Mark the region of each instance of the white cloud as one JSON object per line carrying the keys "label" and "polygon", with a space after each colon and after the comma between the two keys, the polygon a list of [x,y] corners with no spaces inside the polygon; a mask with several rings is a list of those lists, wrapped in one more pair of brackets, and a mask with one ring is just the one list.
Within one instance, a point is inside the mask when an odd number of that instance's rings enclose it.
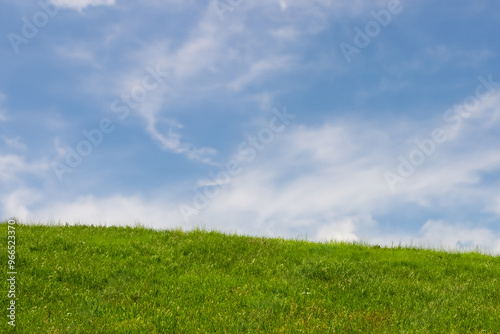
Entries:
{"label": "white cloud", "polygon": [[416,247],[433,248],[442,249],[451,251],[458,250],[473,250],[478,249],[483,252],[500,255],[500,233],[496,232],[490,228],[485,227],[475,226],[458,222],[454,223],[446,222],[442,220],[429,220],[423,224],[418,232],[413,234],[409,233],[394,233],[374,234],[370,239],[370,243],[386,246],[409,245]]}
{"label": "white cloud", "polygon": [[0,219],[12,217],[16,217],[17,219],[24,220],[28,218],[30,213],[29,206],[42,198],[42,193],[36,190],[27,188],[21,187],[7,194],[2,194],[1,199],[2,216],[0,216]]}
{"label": "white cloud", "polygon": [[[25,219],[29,213],[29,207],[42,197],[42,192],[31,187],[26,180],[27,176],[40,179],[44,177],[49,169],[49,165],[45,159],[28,161],[26,157],[14,154],[0,154],[0,186],[2,190],[0,194],[0,219],[11,217],[16,217],[20,219]],[[19,138],[10,138],[2,136],[6,143],[17,150],[24,150],[24,144],[20,143]]]}
{"label": "white cloud", "polygon": [[138,196],[124,196],[118,195],[104,198],[100,198],[92,196],[83,196],[71,201],[61,201],[56,203],[46,202],[42,208],[30,211],[25,217],[29,220],[36,221],[41,219],[44,221],[58,221],[72,223],[114,225],[124,226],[140,223],[146,226],[161,229],[182,227],[181,220],[176,208],[171,207],[171,199],[164,199],[164,201],[157,199],[153,201],[144,199]]}
{"label": "white cloud", "polygon": [[44,161],[37,162],[31,163],[26,162],[24,158],[18,155],[10,154],[5,155],[0,155],[0,181],[5,182],[12,182],[19,178],[19,174],[24,173],[35,174],[39,175],[45,171],[49,169],[49,165]]}
{"label": "white cloud", "polygon": [[355,240],[364,227],[373,223],[371,219],[363,219],[359,217],[368,217],[378,208],[383,209],[392,197],[382,177],[384,158],[360,145],[369,141],[373,144],[384,143],[385,135],[376,139],[376,135],[365,128],[352,128],[329,124],[319,128],[298,127],[278,138],[263,151],[253,164],[243,165],[244,172],[232,181],[196,220],[208,224],[212,224],[245,233],[272,235],[286,235],[293,238],[295,233],[306,233],[321,240],[331,238],[349,240]]}
{"label": "white cloud", "polygon": [[21,137],[18,136],[13,138],[2,135],[1,137],[7,146],[17,150],[24,150],[27,148],[25,144],[21,142]]}
{"label": "white cloud", "polygon": [[500,251],[500,235],[487,228],[477,228],[466,226],[462,224],[448,224],[442,221],[438,221],[428,220],[423,226],[421,230],[422,235],[419,240],[424,245],[435,247],[441,247],[447,249],[456,249],[464,246],[474,248],[477,246],[484,250],[498,252]]}
{"label": "white cloud", "polygon": [[67,8],[71,8],[79,10],[79,11],[89,6],[102,6],[100,5],[108,6],[113,5],[115,4],[115,0],[51,0],[51,2],[55,5],[59,7]]}
{"label": "white cloud", "polygon": [[[373,229],[377,225],[370,217],[390,214],[405,206],[415,207],[423,210],[431,208],[445,215],[462,209],[464,214],[489,211],[498,204],[498,190],[482,179],[482,174],[500,172],[500,149],[497,144],[498,124],[490,125],[489,103],[483,103],[475,122],[463,123],[463,130],[467,135],[455,136],[440,146],[395,193],[391,192],[383,176],[386,170],[398,168],[397,156],[407,154],[401,148],[401,143],[411,144],[414,138],[428,131],[420,129],[401,131],[395,123],[375,127],[371,122],[350,123],[340,120],[317,126],[291,126],[288,132],[277,135],[275,140],[262,151],[254,162],[243,166],[243,173],[233,179],[195,220],[244,233],[293,236],[308,231],[311,236],[351,240],[358,238],[364,240],[376,234]],[[427,233],[420,240],[424,243],[432,235]],[[473,132],[482,137],[482,141],[474,140]]]}
{"label": "white cloud", "polygon": [[360,241],[360,238],[356,235],[362,226],[373,226],[377,224],[371,217],[361,216],[354,216],[352,217],[347,217],[340,221],[336,222],[332,222],[323,225],[318,228],[315,240],[324,241]]}
{"label": "white cloud", "polygon": [[292,58],[287,56],[280,56],[276,57],[270,57],[261,59],[252,64],[247,72],[238,77],[229,84],[229,88],[235,90],[240,90],[249,84],[257,81],[264,77],[264,76],[272,74],[274,72],[291,68],[294,63]]}

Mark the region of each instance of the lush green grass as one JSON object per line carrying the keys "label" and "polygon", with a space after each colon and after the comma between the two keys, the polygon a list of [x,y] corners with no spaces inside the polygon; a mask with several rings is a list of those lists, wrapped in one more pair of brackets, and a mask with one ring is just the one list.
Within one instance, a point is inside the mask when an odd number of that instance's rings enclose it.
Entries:
{"label": "lush green grass", "polygon": [[[391,249],[339,243],[320,244],[311,242],[224,235],[212,232],[154,231],[142,228],[132,228],[73,226],[42,226],[16,225],[17,289],[16,330],[22,333],[500,333],[500,258],[473,253],[448,253],[430,250],[402,248]],[[7,333],[7,282],[0,299],[4,314],[0,330]],[[7,224],[1,224],[4,248],[0,259],[7,269]]]}

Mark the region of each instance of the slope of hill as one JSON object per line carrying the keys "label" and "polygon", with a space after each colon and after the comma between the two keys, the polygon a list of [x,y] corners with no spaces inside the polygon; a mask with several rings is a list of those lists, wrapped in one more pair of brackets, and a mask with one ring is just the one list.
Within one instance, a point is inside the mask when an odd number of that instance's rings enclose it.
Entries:
{"label": "slope of hill", "polygon": [[[358,244],[330,243],[321,244],[303,241],[259,238],[200,231],[155,231],[143,228],[128,228],[112,227],[16,225],[15,267],[16,271],[16,329],[18,333],[500,333],[500,258],[476,253],[452,253],[411,248],[383,248]],[[4,291],[0,298],[4,313],[1,331],[6,332],[13,329],[7,316],[9,282],[4,280]],[[5,276],[8,270],[7,227],[5,223],[1,225],[4,248],[1,257]]]}

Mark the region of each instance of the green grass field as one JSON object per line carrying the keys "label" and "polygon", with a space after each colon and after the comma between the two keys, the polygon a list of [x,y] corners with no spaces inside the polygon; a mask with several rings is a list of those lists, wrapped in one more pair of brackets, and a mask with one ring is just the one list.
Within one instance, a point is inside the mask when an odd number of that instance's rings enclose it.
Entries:
{"label": "green grass field", "polygon": [[[385,248],[343,243],[316,243],[291,240],[258,238],[200,231],[155,231],[143,228],[16,225],[16,332],[21,333],[500,333],[500,258],[476,253],[452,253],[411,248]],[[12,332],[7,315],[9,284],[4,278],[1,303],[4,314],[0,332]],[[7,223],[1,224],[4,249],[1,256],[5,278],[8,272]]]}

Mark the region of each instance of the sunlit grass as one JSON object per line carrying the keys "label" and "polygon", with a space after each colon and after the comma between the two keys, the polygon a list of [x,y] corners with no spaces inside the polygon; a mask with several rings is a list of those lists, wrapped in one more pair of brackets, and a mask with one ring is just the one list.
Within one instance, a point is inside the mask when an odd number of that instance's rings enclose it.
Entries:
{"label": "sunlit grass", "polygon": [[[17,332],[22,333],[500,333],[500,258],[476,253],[452,253],[411,248],[383,248],[357,244],[330,243],[322,244],[302,241],[248,237],[201,231],[155,231],[138,227],[133,228],[74,226],[17,225]],[[2,223],[4,248],[1,263],[7,264],[7,226]],[[1,304],[7,315],[7,293],[1,293]],[[4,315],[1,330],[8,332],[8,318]]]}

